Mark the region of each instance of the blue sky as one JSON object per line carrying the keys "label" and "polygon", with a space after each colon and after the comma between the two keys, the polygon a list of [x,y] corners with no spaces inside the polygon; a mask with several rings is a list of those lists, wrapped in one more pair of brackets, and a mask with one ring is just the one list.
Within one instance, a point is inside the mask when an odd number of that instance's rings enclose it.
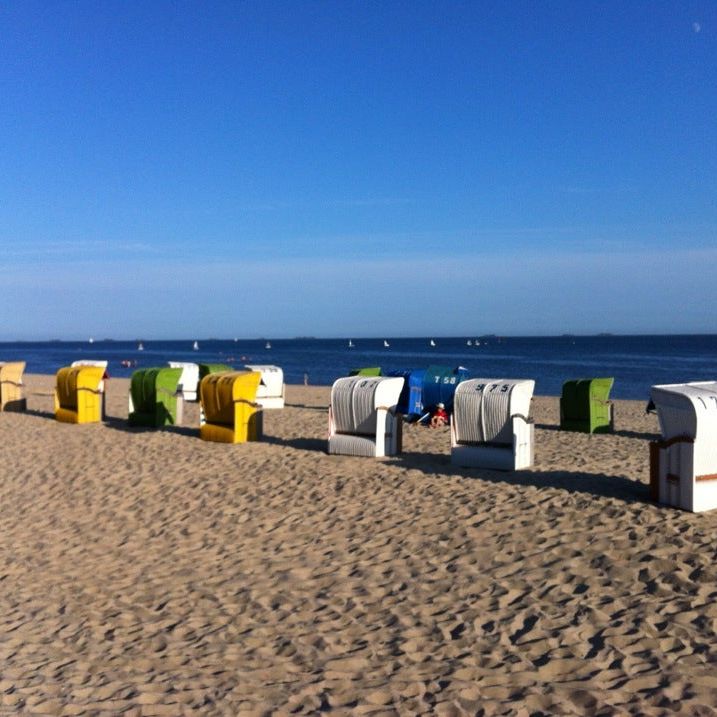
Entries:
{"label": "blue sky", "polygon": [[431,335],[696,332],[717,332],[717,4],[713,2],[163,2],[22,2],[0,3],[0,164],[0,340],[103,337],[135,338]]}

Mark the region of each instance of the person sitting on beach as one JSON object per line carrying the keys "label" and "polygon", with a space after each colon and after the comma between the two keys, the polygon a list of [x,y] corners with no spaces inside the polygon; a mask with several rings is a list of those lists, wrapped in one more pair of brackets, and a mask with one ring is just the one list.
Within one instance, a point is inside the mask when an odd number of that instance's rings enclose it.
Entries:
{"label": "person sitting on beach", "polygon": [[430,423],[430,427],[435,428],[448,425],[449,419],[443,403],[438,403],[431,417]]}

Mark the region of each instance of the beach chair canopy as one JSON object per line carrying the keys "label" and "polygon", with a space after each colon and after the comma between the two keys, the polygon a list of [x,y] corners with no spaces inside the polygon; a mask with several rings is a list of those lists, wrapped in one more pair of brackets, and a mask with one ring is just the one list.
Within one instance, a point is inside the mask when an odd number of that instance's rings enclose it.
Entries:
{"label": "beach chair canopy", "polygon": [[662,437],[667,440],[677,437],[685,437],[697,440],[698,433],[710,436],[717,442],[717,381],[652,386],[651,398],[656,408]]}
{"label": "beach chair canopy", "polygon": [[255,401],[256,395],[261,379],[260,372],[232,372],[210,373],[203,378],[200,384],[200,398],[202,410],[200,425],[200,437],[205,440],[230,443],[260,440],[262,435],[262,416],[261,407]]}
{"label": "beach chair canopy", "polygon": [[178,384],[178,390],[186,401],[196,401],[198,396],[199,372],[199,364],[192,362],[169,361],[168,363],[169,367],[182,369],[182,372]]}
{"label": "beach chair canopy", "polygon": [[381,377],[355,376],[338,379],[332,386],[329,416],[329,452],[347,455],[380,456],[395,454],[400,448],[400,418],[396,414],[396,407],[405,379],[398,377]]}
{"label": "beach chair canopy", "polygon": [[268,409],[283,408],[285,401],[284,397],[285,391],[283,370],[279,367],[274,365],[244,365],[245,370],[259,372],[261,376],[261,381],[256,394],[256,402],[264,408]]}
{"label": "beach chair canopy", "polygon": [[578,379],[566,381],[563,385],[560,402],[560,429],[592,433],[597,432],[606,432],[612,429],[612,405],[608,398],[614,382],[614,378],[595,378],[591,379]]}
{"label": "beach chair canopy", "polygon": [[0,411],[17,411],[26,409],[26,400],[24,397],[24,386],[22,380],[23,374],[27,363],[21,360],[16,362],[0,362]]}
{"label": "beach chair canopy", "polygon": [[462,382],[469,378],[470,372],[465,367],[451,367],[435,365],[429,365],[425,372],[423,380],[422,400],[424,411],[432,411],[439,403],[443,403],[447,413],[452,413],[456,387]]}
{"label": "beach chair canopy", "polygon": [[100,422],[102,410],[102,395],[100,388],[105,371],[102,366],[72,366],[59,369],[56,376],[55,403],[55,418],[62,422],[84,424],[82,423]]}
{"label": "beach chair canopy", "polygon": [[129,425],[140,426],[157,427],[165,425],[172,425],[178,423],[177,404],[178,384],[182,374],[183,368],[157,367],[141,369],[133,372],[130,383],[128,421]]}
{"label": "beach chair canopy", "polygon": [[700,512],[717,508],[717,381],[652,386],[651,397],[656,409],[663,440],[650,443],[650,484],[651,496],[659,502],[695,512]]}
{"label": "beach chair canopy", "polygon": [[425,369],[418,370],[400,370],[392,371],[387,374],[392,377],[400,377],[404,379],[404,384],[397,405],[397,412],[402,414],[410,418],[416,418],[424,415],[423,392],[424,381],[426,373]]}
{"label": "beach chair canopy", "polygon": [[512,470],[531,466],[533,461],[533,426],[529,419],[529,410],[535,383],[533,380],[517,379],[472,379],[459,384],[455,393],[454,410],[451,423],[452,462],[458,465]]}

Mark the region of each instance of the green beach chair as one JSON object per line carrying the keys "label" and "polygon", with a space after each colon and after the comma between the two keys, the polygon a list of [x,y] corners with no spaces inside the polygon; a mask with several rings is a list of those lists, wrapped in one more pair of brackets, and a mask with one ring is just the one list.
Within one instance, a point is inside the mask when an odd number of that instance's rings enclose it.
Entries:
{"label": "green beach chair", "polygon": [[181,422],[181,413],[178,409],[177,395],[178,385],[183,369],[164,367],[141,369],[132,373],[130,386],[128,424],[135,426],[157,427],[176,424]]}
{"label": "green beach chair", "polygon": [[610,391],[614,383],[614,378],[575,379],[566,381],[563,385],[560,403],[560,429],[565,430],[592,433],[604,433],[613,431],[613,405],[609,398]]}
{"label": "green beach chair", "polygon": [[363,368],[350,369],[349,376],[363,376],[380,377],[382,374],[380,367],[367,367]]}
{"label": "green beach chair", "polygon": [[199,384],[201,384],[201,380],[206,376],[210,374],[231,371],[235,371],[235,369],[228,365],[216,363],[199,363]]}

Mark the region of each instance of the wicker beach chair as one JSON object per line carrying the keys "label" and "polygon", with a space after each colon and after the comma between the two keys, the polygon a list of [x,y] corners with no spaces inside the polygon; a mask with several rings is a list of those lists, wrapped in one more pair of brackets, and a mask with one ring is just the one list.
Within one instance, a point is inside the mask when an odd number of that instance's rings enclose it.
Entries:
{"label": "wicker beach chair", "polygon": [[97,366],[72,366],[59,369],[56,376],[56,387],[54,396],[55,416],[58,421],[81,424],[101,421],[102,415],[102,394],[99,388],[105,372],[104,368]]}
{"label": "wicker beach chair", "polygon": [[22,411],[26,410],[26,400],[24,396],[24,385],[22,379],[24,371],[27,363],[19,360],[18,362],[0,362],[0,411]]}
{"label": "wicker beach chair", "polygon": [[203,378],[200,384],[200,436],[203,440],[230,443],[236,443],[261,440],[263,432],[263,417],[262,408],[255,400],[261,377],[260,372],[232,372],[210,373]]}
{"label": "wicker beach chair", "polygon": [[178,385],[178,390],[184,401],[197,401],[198,397],[199,373],[199,367],[198,363],[171,361],[167,364],[172,368],[178,368],[182,370]]}
{"label": "wicker beach chair", "polygon": [[329,420],[328,453],[335,454],[375,457],[395,455],[401,451],[402,424],[396,408],[405,380],[399,377],[377,377],[355,376],[338,379],[332,386]]}
{"label": "wicker beach chair", "polygon": [[258,371],[261,375],[261,381],[256,394],[256,402],[265,409],[280,409],[285,407],[285,389],[283,371],[280,367],[273,365],[245,365],[245,369],[249,371]]}
{"label": "wicker beach chair", "polygon": [[168,425],[180,424],[182,420],[182,399],[178,387],[183,369],[179,368],[164,367],[140,369],[134,372],[131,377],[128,404],[128,425],[138,426],[157,427]]}
{"label": "wicker beach chair", "polygon": [[592,433],[602,433],[612,431],[614,422],[613,411],[613,404],[609,399],[609,394],[614,382],[614,378],[572,379],[563,384],[560,402],[560,426],[562,430]]}
{"label": "wicker beach chair", "polygon": [[652,386],[651,398],[656,408],[662,439],[650,443],[650,496],[657,502],[695,512],[701,512],[717,508],[717,381]]}
{"label": "wicker beach chair", "polygon": [[453,413],[451,420],[451,460],[453,465],[503,470],[515,470],[531,467],[534,456],[534,426],[528,417],[535,382],[531,380],[497,379],[473,379],[460,383],[455,391]]}

